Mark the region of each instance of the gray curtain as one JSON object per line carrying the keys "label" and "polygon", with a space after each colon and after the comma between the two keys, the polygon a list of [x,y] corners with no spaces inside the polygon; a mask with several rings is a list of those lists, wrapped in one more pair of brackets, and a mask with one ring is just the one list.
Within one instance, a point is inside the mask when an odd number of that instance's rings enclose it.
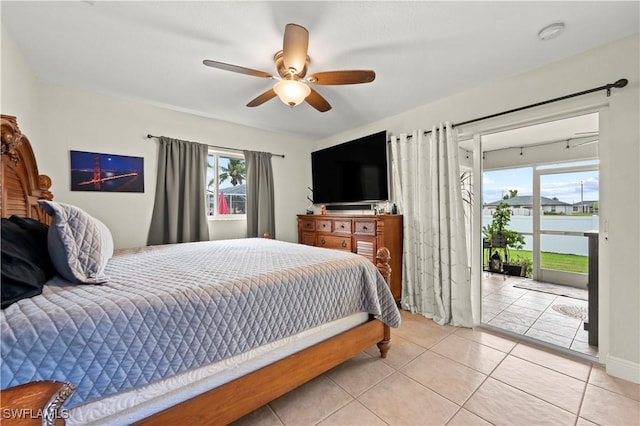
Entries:
{"label": "gray curtain", "polygon": [[274,191],[273,174],[271,160],[272,154],[264,152],[244,151],[246,170],[246,197],[247,237],[262,237],[265,232],[269,232],[272,238],[276,238],[275,231],[274,206]]}
{"label": "gray curtain", "polygon": [[163,137],[159,137],[159,146],[157,180],[155,200],[148,238],[148,245],[202,241],[209,239],[208,225],[206,215],[205,197],[206,171],[208,149],[207,145]]}

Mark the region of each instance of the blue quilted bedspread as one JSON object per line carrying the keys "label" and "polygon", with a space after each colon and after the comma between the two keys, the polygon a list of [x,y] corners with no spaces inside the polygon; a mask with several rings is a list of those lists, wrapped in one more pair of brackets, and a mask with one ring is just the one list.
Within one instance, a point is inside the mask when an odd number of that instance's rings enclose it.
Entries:
{"label": "blue quilted bedspread", "polygon": [[70,407],[146,384],[241,353],[253,348],[360,311],[369,312],[392,327],[400,326],[400,316],[389,289],[373,264],[363,257],[350,253],[264,239],[244,239],[171,245],[124,251],[115,255],[109,262],[105,272],[110,281],[100,285],[73,285],[56,278],[46,285],[42,295],[20,301],[3,310],[0,317],[1,349],[1,389],[35,380],[56,380],[74,383],[78,388],[66,406]]}

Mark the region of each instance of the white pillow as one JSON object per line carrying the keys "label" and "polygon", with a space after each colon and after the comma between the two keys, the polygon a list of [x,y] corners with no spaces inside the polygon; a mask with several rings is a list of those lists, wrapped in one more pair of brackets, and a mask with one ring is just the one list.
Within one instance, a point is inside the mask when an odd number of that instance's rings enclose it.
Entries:
{"label": "white pillow", "polygon": [[48,232],[48,247],[50,257],[57,272],[64,278],[74,283],[97,284],[109,281],[104,272],[107,262],[112,256],[114,247],[112,236],[107,226],[81,209],[71,205],[49,201],[41,200],[38,202],[53,219]]}

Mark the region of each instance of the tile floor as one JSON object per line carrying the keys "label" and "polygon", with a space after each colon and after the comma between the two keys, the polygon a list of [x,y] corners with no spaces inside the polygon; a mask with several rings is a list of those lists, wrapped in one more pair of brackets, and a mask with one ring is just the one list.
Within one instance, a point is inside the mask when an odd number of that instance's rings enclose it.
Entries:
{"label": "tile floor", "polygon": [[528,279],[524,278],[504,276],[500,274],[484,273],[482,285],[483,298],[482,303],[482,322],[489,325],[517,334],[526,336],[594,357],[598,356],[598,348],[588,344],[588,332],[583,329],[584,321],[564,315],[554,309],[554,305],[571,305],[588,308],[588,301],[514,287],[517,283]]}
{"label": "tile floor", "polygon": [[402,311],[402,327],[392,331],[392,346],[387,359],[380,359],[377,348],[373,347],[317,378],[239,420],[235,425],[484,425],[492,424],[527,425],[591,425],[595,424],[640,425],[640,385],[635,384],[608,376],[603,369],[582,359],[576,359],[526,344],[516,339],[501,337],[485,331],[441,326],[419,315],[413,315]]}

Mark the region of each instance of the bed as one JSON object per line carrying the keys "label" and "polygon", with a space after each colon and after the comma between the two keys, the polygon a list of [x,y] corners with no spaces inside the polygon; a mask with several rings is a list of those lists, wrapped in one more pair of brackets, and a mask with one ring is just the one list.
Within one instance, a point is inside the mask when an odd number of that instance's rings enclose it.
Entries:
{"label": "bed", "polygon": [[[57,275],[45,284],[41,294],[20,300],[2,310],[2,413],[14,413],[13,419],[49,424],[66,420],[68,424],[102,423],[115,424],[166,424],[171,423],[228,424],[319,375],[376,343],[385,358],[390,343],[390,326],[399,326],[400,316],[387,285],[390,274],[388,249],[379,249],[377,267],[358,255],[265,239],[244,239],[231,241],[178,244],[117,251],[105,264],[103,277],[92,275],[88,285],[74,283]],[[51,216],[43,210],[65,206],[52,201],[50,178],[40,175],[28,139],[20,132],[15,118],[2,115],[2,218],[18,216],[51,225]]]}

